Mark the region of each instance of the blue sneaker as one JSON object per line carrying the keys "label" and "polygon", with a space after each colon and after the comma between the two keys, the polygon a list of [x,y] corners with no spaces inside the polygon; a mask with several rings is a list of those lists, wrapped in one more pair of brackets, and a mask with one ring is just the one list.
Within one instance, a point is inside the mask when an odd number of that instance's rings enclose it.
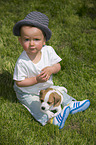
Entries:
{"label": "blue sneaker", "polygon": [[53,123],[54,125],[58,125],[60,130],[61,129],[65,126],[64,125],[66,120],[70,112],[70,107],[69,106],[65,106],[62,111],[60,114],[59,112],[59,116],[58,114],[55,118],[54,116]]}
{"label": "blue sneaker", "polygon": [[78,112],[84,111],[85,110],[89,107],[90,103],[90,101],[88,100],[84,100],[82,101],[72,101],[69,106],[70,106],[70,114],[74,114]]}
{"label": "blue sneaker", "polygon": [[70,112],[70,107],[69,106],[65,106],[64,109],[62,116],[62,118],[59,129],[62,129],[64,126],[66,120]]}

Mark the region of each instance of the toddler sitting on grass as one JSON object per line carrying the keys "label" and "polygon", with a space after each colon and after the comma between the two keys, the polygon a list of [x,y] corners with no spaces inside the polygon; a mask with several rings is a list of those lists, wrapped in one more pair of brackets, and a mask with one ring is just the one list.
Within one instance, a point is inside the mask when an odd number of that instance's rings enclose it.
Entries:
{"label": "toddler sitting on grass", "polygon": [[15,81],[14,85],[14,89],[16,93],[16,95],[21,104],[24,105],[37,121],[44,125],[49,122],[50,123],[56,125],[58,125],[60,129],[64,127],[65,122],[70,112],[72,114],[82,111],[86,110],[89,106],[90,105],[90,101],[89,100],[77,101],[66,93],[67,92],[63,92],[64,101],[63,104],[63,108],[60,114],[53,118],[49,119],[47,115],[42,112],[41,113],[40,107],[41,103],[40,102],[39,96],[40,90],[46,89],[53,86],[56,88],[58,86],[54,86],[52,79],[52,74],[55,74],[59,72],[61,68],[60,63],[61,59],[56,53],[52,47],[45,44],[51,37],[51,31],[48,27],[49,20],[47,16],[45,14],[38,12],[34,11],[30,13],[24,18],[24,19],[16,23],[13,28],[13,32],[15,36],[19,36],[18,39],[20,43],[24,50],[19,57],[16,63],[13,78]]}

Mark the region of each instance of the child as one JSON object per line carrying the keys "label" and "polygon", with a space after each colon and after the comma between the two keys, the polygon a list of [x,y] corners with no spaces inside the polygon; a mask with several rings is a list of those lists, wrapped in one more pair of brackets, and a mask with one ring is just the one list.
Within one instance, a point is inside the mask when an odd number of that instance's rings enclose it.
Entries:
{"label": "child", "polygon": [[82,111],[86,110],[89,106],[90,105],[90,101],[89,100],[77,101],[66,93],[64,90],[62,92],[64,97],[63,108],[60,114],[53,118],[49,119],[47,115],[40,111],[40,105],[39,94],[40,90],[45,89],[51,87],[57,88],[59,87],[53,85],[52,76],[52,74],[55,74],[59,72],[61,68],[60,63],[61,59],[56,53],[52,47],[50,46],[45,45],[46,41],[48,41],[51,37],[51,31],[48,27],[49,20],[47,16],[46,15],[39,12],[32,11],[34,12],[29,13],[24,19],[16,23],[14,27],[13,28],[13,32],[15,36],[19,36],[18,40],[19,40],[20,43],[24,50],[21,54],[16,63],[13,79],[15,80],[14,87],[18,100],[20,101],[22,105],[24,105],[33,116],[38,121],[43,125],[44,125],[48,122],[59,126],[60,130],[64,125],[69,113],[73,114]]}

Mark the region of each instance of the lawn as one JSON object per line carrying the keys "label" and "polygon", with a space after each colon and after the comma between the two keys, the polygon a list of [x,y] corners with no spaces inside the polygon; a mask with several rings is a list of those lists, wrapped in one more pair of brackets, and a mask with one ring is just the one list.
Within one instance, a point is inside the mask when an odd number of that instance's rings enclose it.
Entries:
{"label": "lawn", "polygon": [[[1,0],[0,3],[0,145],[55,145],[96,145],[96,4],[95,0],[57,0],[36,0]],[[79,100],[89,99],[91,104],[89,108],[85,112],[81,112],[73,115],[69,115],[66,121],[65,125],[63,129],[59,130],[57,126],[52,125],[48,124],[44,126],[40,125],[22,105],[17,101],[15,93],[13,89],[13,77],[14,67],[17,59],[21,53],[22,49],[18,41],[18,38],[14,36],[12,31],[14,24],[18,21],[22,19],[31,11],[39,11],[45,14],[49,17],[49,27],[52,32],[52,38],[47,43],[47,45],[51,45],[62,59],[61,65],[62,69],[59,73],[53,76],[53,80],[55,85],[65,86],[68,90],[68,94]]]}

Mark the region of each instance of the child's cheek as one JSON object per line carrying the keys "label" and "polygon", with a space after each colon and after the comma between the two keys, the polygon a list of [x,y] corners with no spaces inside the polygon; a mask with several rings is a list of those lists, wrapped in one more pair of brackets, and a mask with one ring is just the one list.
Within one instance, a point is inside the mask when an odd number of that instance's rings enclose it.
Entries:
{"label": "child's cheek", "polygon": [[28,45],[26,44],[24,44],[23,47],[24,50],[28,49]]}
{"label": "child's cheek", "polygon": [[42,44],[39,44],[38,47],[40,50],[42,48]]}

